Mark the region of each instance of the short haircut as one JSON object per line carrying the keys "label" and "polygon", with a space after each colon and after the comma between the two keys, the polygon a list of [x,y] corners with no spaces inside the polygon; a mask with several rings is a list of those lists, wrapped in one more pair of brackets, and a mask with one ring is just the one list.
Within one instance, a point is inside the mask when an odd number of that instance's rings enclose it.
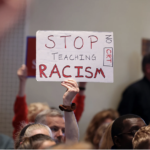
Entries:
{"label": "short haircut", "polygon": [[63,116],[59,110],[55,109],[50,109],[52,110],[45,110],[38,114],[35,119],[35,123],[38,123],[47,124],[46,117],[63,117]]}
{"label": "short haircut", "polygon": [[49,105],[45,103],[35,102],[37,103],[33,103],[29,104],[28,109],[28,115],[27,115],[29,122],[34,122],[37,115],[38,114],[43,111],[46,110],[50,110]]}
{"label": "short haircut", "polygon": [[150,146],[150,125],[142,127],[135,133],[135,135],[132,141],[133,147],[135,149],[148,149]]}
{"label": "short haircut", "polygon": [[133,114],[129,114],[121,116],[115,120],[112,126],[111,135],[114,142],[114,136],[116,136],[121,133],[122,133],[122,132],[124,128],[123,122],[125,119],[134,118],[140,118],[142,117]]}
{"label": "short haircut", "polygon": [[142,71],[145,72],[145,66],[146,64],[150,64],[150,53],[146,54],[143,58],[142,63]]}

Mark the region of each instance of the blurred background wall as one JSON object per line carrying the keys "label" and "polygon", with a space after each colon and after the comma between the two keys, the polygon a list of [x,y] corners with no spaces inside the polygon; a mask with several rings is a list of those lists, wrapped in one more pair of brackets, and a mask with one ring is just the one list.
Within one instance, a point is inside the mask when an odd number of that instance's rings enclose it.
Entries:
{"label": "blurred background wall", "polygon": [[[80,121],[79,124],[81,138],[83,138],[86,129],[90,121],[94,114],[104,109],[111,108],[116,109],[121,98],[121,95],[124,89],[131,83],[137,80],[142,77],[141,66],[141,61],[142,57],[141,52],[141,38],[150,38],[150,18],[149,20],[150,10],[149,8],[150,4],[150,0],[78,0],[32,0],[32,4],[27,10],[27,18],[25,26],[22,28],[26,28],[25,32],[25,36],[35,36],[37,30],[65,30],[88,31],[110,31],[114,32],[114,83],[88,83],[87,85],[86,92],[85,109]],[[39,101],[46,102],[51,106],[59,107],[58,105],[62,104],[62,98],[65,88],[61,87],[60,82],[37,82],[35,78],[30,78],[27,82],[26,88],[27,100],[28,103],[35,102]],[[12,128],[11,124],[6,128],[4,124],[7,123],[2,119],[8,120],[13,116],[12,112],[15,96],[10,98],[6,103],[4,97],[8,96],[13,88],[17,89],[19,87],[14,83],[12,86],[5,89],[6,95],[1,97],[1,101],[5,106],[9,105],[9,109],[7,110],[6,117],[0,118],[1,121],[0,130],[1,133],[11,134]],[[21,66],[22,63],[17,56],[18,52],[14,50],[14,57],[18,60],[15,69],[12,70],[16,72],[18,67]],[[22,61],[24,58],[23,53],[25,49],[21,46],[20,50],[22,54]],[[0,49],[0,57],[2,60],[4,49]],[[17,82],[17,75],[11,78]],[[2,77],[0,76],[1,81],[8,78],[4,76]],[[7,68],[9,66],[6,64],[2,64]],[[11,61],[12,57],[7,62]],[[10,130],[7,133],[7,128]],[[5,80],[4,84],[8,82]],[[1,84],[0,89],[3,88]],[[5,113],[6,109],[2,111]],[[2,71],[1,67],[0,69],[1,73]],[[16,92],[17,90],[12,91]],[[23,40],[25,41],[25,37]]]}

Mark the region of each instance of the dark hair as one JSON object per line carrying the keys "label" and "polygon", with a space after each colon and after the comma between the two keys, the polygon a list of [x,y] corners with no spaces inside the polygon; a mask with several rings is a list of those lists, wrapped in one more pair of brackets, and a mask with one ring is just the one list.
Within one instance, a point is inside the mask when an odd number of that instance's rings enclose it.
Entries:
{"label": "dark hair", "polygon": [[95,135],[97,130],[99,127],[100,126],[104,123],[105,119],[109,118],[113,120],[114,120],[119,117],[119,115],[117,111],[112,109],[106,109],[108,110],[104,110],[97,113],[93,118],[89,124],[89,125],[86,131],[85,141],[90,142],[94,145],[94,141],[93,143],[94,137]]}
{"label": "dark hair", "polygon": [[124,128],[123,122],[125,119],[132,118],[142,118],[140,116],[132,114],[129,114],[121,116],[115,120],[112,126],[111,135],[113,140],[114,140],[114,136],[116,136],[121,133],[122,133],[122,132]]}
{"label": "dark hair", "polygon": [[19,144],[21,145],[17,148],[19,149],[36,149],[40,148],[40,147],[44,141],[54,141],[50,136],[41,134],[39,134],[29,137],[27,137],[23,138],[23,142]]}
{"label": "dark hair", "polygon": [[142,71],[145,72],[145,66],[146,64],[150,64],[150,53],[146,54],[143,58],[142,63]]}

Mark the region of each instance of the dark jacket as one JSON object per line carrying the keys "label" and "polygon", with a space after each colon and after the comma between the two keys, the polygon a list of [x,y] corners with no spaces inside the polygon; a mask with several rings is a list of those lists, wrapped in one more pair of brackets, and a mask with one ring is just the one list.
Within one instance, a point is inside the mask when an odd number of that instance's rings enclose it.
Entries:
{"label": "dark jacket", "polygon": [[0,135],[0,149],[14,149],[14,143],[13,139],[5,135],[1,134]]}
{"label": "dark jacket", "polygon": [[120,115],[129,114],[134,114],[138,115],[142,118],[144,119],[147,124],[150,122],[150,81],[148,80],[144,77],[144,78],[131,85],[123,92],[122,99],[120,103],[118,109],[118,113],[119,111]]}

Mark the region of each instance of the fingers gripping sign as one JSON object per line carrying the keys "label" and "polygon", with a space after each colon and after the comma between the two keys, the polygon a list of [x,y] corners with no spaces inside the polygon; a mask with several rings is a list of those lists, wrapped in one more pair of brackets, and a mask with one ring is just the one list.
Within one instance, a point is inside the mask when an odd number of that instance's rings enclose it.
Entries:
{"label": "fingers gripping sign", "polygon": [[74,97],[79,91],[78,85],[76,81],[72,79],[69,79],[64,81],[60,84],[68,89],[67,90],[64,94],[63,97],[63,104],[67,106],[70,106],[72,101]]}

